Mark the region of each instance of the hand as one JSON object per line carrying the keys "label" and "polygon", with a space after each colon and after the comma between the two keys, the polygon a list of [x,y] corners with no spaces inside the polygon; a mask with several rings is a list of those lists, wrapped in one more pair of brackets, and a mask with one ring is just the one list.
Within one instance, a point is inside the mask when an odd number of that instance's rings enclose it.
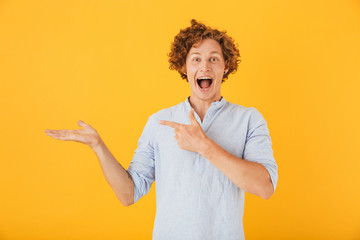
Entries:
{"label": "hand", "polygon": [[175,137],[177,141],[178,146],[182,149],[200,153],[201,155],[205,148],[208,138],[194,116],[194,109],[192,108],[189,112],[189,118],[192,125],[187,125],[174,122],[168,121],[163,120],[158,123],[174,128],[175,133]]}
{"label": "hand", "polygon": [[47,135],[52,137],[56,139],[67,141],[74,141],[82,143],[87,145],[93,148],[101,142],[100,136],[94,128],[80,120],[79,119],[78,124],[79,126],[83,127],[83,129],[71,130],[50,130],[46,129],[45,132]]}

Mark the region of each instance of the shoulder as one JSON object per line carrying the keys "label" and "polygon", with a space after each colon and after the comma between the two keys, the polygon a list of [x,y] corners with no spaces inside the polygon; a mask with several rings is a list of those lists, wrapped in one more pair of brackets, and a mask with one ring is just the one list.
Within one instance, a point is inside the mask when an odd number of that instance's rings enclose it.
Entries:
{"label": "shoulder", "polygon": [[258,109],[254,107],[246,107],[242,105],[237,104],[229,102],[226,102],[226,110],[233,114],[237,114],[246,115],[246,116],[258,118],[258,117],[262,116]]}
{"label": "shoulder", "polygon": [[255,107],[247,107],[229,102],[227,102],[226,105],[226,111],[225,118],[238,119],[243,123],[247,123],[248,128],[251,129],[261,125],[267,125],[267,123],[265,119],[258,109]]}

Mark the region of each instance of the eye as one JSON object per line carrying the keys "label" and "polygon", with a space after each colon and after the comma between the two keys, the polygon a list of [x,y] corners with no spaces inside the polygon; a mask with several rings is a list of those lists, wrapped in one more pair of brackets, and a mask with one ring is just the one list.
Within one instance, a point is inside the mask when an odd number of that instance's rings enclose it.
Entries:
{"label": "eye", "polygon": [[195,58],[192,60],[196,62],[200,61],[200,58]]}
{"label": "eye", "polygon": [[215,57],[213,57],[209,60],[213,62],[218,60],[217,59],[216,57]]}

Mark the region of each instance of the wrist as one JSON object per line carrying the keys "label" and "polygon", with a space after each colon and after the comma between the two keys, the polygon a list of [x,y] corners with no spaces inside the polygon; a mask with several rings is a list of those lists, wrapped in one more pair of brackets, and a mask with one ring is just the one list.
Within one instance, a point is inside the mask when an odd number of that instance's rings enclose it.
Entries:
{"label": "wrist", "polygon": [[202,155],[207,158],[207,157],[209,154],[211,150],[214,146],[214,144],[216,143],[209,138],[207,136],[203,142],[201,149],[201,150],[198,152]]}
{"label": "wrist", "polygon": [[91,146],[92,149],[97,153],[101,150],[104,145],[104,143],[100,137],[98,137]]}

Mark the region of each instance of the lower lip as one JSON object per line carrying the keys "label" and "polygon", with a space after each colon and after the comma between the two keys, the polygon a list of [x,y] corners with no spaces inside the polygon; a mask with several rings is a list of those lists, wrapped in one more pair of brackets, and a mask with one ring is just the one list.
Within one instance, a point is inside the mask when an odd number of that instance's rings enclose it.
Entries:
{"label": "lower lip", "polygon": [[196,83],[196,84],[198,88],[201,92],[207,92],[212,88],[213,84],[212,82],[211,85],[207,88],[204,89],[202,88]]}

